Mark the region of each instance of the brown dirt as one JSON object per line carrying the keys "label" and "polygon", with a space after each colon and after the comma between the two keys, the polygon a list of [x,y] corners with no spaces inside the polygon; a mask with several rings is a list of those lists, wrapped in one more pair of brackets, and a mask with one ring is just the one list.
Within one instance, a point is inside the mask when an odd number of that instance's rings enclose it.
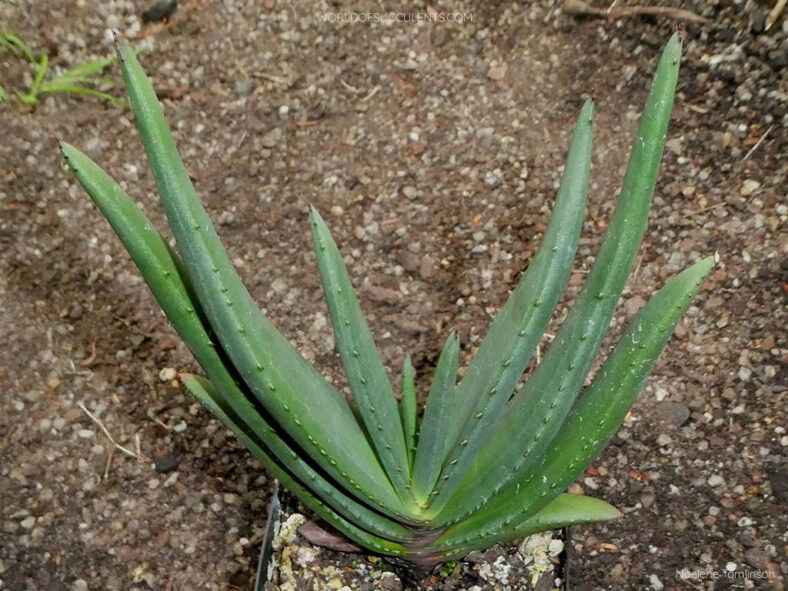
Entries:
{"label": "brown dirt", "polygon": [[[598,102],[592,192],[581,246],[567,296],[573,296],[594,254],[612,206],[657,55],[675,23],[662,19],[632,18],[616,22],[568,17],[551,1],[452,5],[451,11],[474,13],[470,23],[372,25],[319,23],[317,12],[349,9],[274,0],[182,1],[169,28],[139,31],[144,2],[55,0],[43,4],[24,0],[0,5],[0,21],[61,69],[111,53],[107,25],[149,50],[140,59],[161,95],[187,167],[243,277],[269,316],[325,373],[342,383],[308,237],[306,203],[320,208],[345,254],[386,363],[395,376],[407,352],[415,359],[422,393],[447,331],[457,329],[468,355],[530,258],[548,217],[571,127],[584,95],[595,89]],[[177,384],[159,379],[162,368],[195,369],[109,228],[64,167],[51,138],[56,135],[86,150],[138,199],[161,228],[164,224],[130,113],[95,99],[49,96],[32,112],[13,99],[1,105],[0,269],[0,589],[250,589],[270,483],[260,468]],[[668,3],[703,13],[712,23],[690,27],[663,171],[635,276],[624,293],[613,335],[668,275],[717,250],[723,262],[677,330],[620,434],[576,486],[617,505],[626,515],[614,523],[573,531],[573,589],[782,589],[787,570],[785,501],[788,485],[785,384],[786,202],[786,26],[782,19],[766,34],[758,26],[767,6],[723,1]],[[30,82],[25,68],[3,56],[0,77],[8,95]],[[462,564],[463,581],[446,580],[443,588],[494,588],[471,562]],[[95,413],[117,441],[149,458],[143,462],[116,451],[78,404]],[[770,578],[681,580],[677,570],[727,572]],[[325,554],[319,564],[342,570],[361,558]],[[378,11],[377,2],[361,3],[354,11]]]}

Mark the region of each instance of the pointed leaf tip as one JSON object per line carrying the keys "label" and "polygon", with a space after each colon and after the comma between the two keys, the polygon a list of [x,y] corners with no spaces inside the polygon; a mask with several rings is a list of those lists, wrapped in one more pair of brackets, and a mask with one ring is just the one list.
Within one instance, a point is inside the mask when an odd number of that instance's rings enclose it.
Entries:
{"label": "pointed leaf tip", "polygon": [[309,206],[309,217],[311,222],[320,222],[324,223],[323,219],[316,207],[310,203]]}
{"label": "pointed leaf tip", "polygon": [[609,520],[616,519],[617,519],[623,516],[623,513],[615,507],[611,505],[610,506],[610,510],[611,508]]}
{"label": "pointed leaf tip", "polygon": [[113,42],[118,59],[122,62],[125,62],[125,57],[123,52],[125,48],[122,43],[120,37],[119,32],[115,29],[111,29],[111,33],[113,38]]}
{"label": "pointed leaf tip", "polygon": [[601,500],[590,497],[596,503],[593,503],[593,511],[589,511],[589,515],[596,521],[607,521],[619,518],[623,516],[622,512],[612,505]]}
{"label": "pointed leaf tip", "polygon": [[180,380],[182,382],[185,384],[190,381],[194,379],[195,379],[195,374],[189,373],[191,372],[184,372],[180,371],[182,372],[177,372],[177,376]]}
{"label": "pointed leaf tip", "polygon": [[671,37],[665,47],[663,54],[663,59],[669,59],[673,60],[680,59],[681,57],[683,42],[683,31],[677,30]]}

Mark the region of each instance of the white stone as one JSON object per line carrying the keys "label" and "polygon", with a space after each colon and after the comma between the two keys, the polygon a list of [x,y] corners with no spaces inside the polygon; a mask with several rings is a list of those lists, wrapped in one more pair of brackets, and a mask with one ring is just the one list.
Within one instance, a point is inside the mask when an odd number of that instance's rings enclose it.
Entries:
{"label": "white stone", "polygon": [[750,195],[756,191],[761,186],[759,182],[753,179],[746,179],[742,184],[740,191],[741,195],[745,197]]}
{"label": "white stone", "polygon": [[166,367],[160,370],[159,375],[160,380],[164,382],[168,382],[173,380],[177,378],[177,373],[175,369],[170,367]]}
{"label": "white stone", "polygon": [[657,444],[661,447],[666,447],[670,445],[673,441],[671,437],[668,435],[663,433],[658,436],[657,440]]}
{"label": "white stone", "polygon": [[721,485],[724,483],[724,479],[722,476],[718,475],[713,475],[708,478],[707,482],[709,486],[716,487]]}

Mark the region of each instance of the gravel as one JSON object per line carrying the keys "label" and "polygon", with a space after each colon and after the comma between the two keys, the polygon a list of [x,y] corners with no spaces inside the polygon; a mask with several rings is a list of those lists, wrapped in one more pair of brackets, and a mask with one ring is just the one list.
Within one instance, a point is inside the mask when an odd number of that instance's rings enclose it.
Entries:
{"label": "gravel", "polygon": [[[423,397],[446,334],[458,330],[464,365],[533,254],[547,221],[576,112],[594,88],[598,102],[591,194],[574,273],[549,333],[553,334],[592,263],[608,218],[658,51],[676,23],[659,18],[571,19],[552,1],[451,6],[474,13],[473,22],[383,26],[318,23],[312,3],[238,0],[217,3],[183,2],[167,28],[142,28],[139,3],[124,0],[53,0],[41,11],[20,2],[3,4],[3,27],[21,34],[37,54],[46,50],[55,71],[111,54],[108,22],[130,38],[157,87],[193,180],[253,295],[281,330],[335,383],[344,384],[328,327],[315,314],[326,314],[310,248],[306,212],[309,203],[327,215],[394,383],[406,353],[412,355]],[[20,106],[12,93],[33,80],[25,62],[3,58],[0,75],[8,96],[0,125],[12,140],[0,144],[0,302],[0,384],[0,580],[6,589],[250,589],[271,481],[255,460],[182,390],[170,371],[197,371],[103,219],[65,171],[50,138],[59,136],[84,149],[134,195],[159,228],[164,223],[130,112],[86,97],[49,95],[33,113]],[[711,588],[714,582],[677,580],[680,569],[766,573],[741,585],[778,589],[788,571],[785,541],[788,479],[785,389],[785,285],[788,278],[785,133],[787,107],[785,19],[765,31],[765,11],[758,3],[677,1],[670,4],[698,11],[711,20],[703,27],[688,24],[684,63],[650,225],[604,352],[637,308],[671,275],[715,250],[722,260],[681,322],[631,414],[606,451],[572,488],[614,503],[624,516],[606,525],[574,527],[571,544],[573,589]],[[435,580],[454,589],[501,587],[480,575],[519,551],[511,546],[465,562]],[[367,558],[321,552],[313,565],[339,578]],[[97,416],[116,442],[138,457],[119,451],[79,406],[80,401]],[[403,582],[401,571],[376,565]]]}

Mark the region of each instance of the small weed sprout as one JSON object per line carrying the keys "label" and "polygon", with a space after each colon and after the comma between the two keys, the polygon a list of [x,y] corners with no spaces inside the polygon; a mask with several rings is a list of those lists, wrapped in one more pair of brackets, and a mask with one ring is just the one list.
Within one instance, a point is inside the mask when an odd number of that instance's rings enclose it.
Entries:
{"label": "small weed sprout", "polygon": [[[20,37],[10,32],[0,32],[0,54],[7,53],[26,60],[35,67],[36,72],[30,89],[24,93],[17,91],[17,96],[25,104],[34,108],[37,104],[40,96],[45,94],[68,93],[93,96],[123,106],[127,106],[125,102],[111,94],[94,88],[106,84],[111,84],[112,81],[100,77],[103,71],[116,61],[116,56],[90,61],[67,70],[54,78],[47,80],[49,61],[48,55],[44,54],[38,59],[34,57],[33,53]],[[0,86],[0,103],[7,99],[7,95]]]}

